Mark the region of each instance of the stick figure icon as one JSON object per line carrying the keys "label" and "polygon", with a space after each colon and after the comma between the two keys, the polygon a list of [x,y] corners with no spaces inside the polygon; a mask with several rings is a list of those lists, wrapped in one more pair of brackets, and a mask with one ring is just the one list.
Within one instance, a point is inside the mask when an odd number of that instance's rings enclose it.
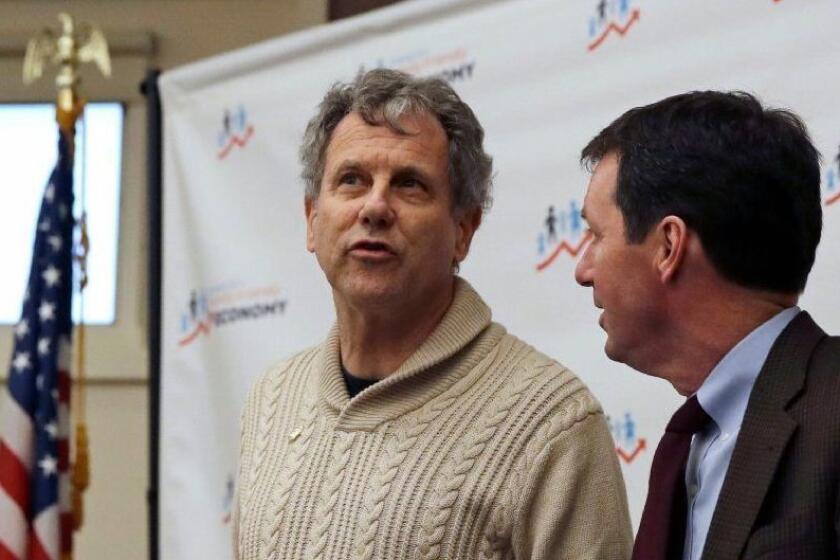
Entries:
{"label": "stick figure icon", "polygon": [[557,240],[556,226],[557,218],[554,210],[554,206],[549,206],[548,210],[548,214],[545,220],[545,224],[547,229],[547,236],[548,240],[552,242],[556,242]]}
{"label": "stick figure icon", "polygon": [[195,321],[197,317],[198,313],[198,302],[196,292],[197,291],[193,290],[191,292],[189,304],[190,314],[193,321]]}

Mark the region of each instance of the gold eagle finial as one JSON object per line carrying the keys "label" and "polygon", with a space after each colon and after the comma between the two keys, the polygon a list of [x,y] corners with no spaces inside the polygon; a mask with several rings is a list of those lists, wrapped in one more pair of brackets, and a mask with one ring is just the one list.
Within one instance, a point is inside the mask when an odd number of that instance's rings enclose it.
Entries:
{"label": "gold eagle finial", "polygon": [[48,27],[44,29],[28,43],[24,60],[23,79],[25,84],[31,84],[43,75],[45,67],[48,63],[60,66],[56,78],[56,86],[58,90],[58,109],[60,120],[62,113],[75,119],[79,112],[77,93],[77,87],[79,82],[78,67],[81,63],[94,62],[106,78],[111,76],[111,66],[107,42],[103,33],[98,27],[90,24],[77,24],[68,13],[61,13],[57,16],[61,23],[60,35]]}

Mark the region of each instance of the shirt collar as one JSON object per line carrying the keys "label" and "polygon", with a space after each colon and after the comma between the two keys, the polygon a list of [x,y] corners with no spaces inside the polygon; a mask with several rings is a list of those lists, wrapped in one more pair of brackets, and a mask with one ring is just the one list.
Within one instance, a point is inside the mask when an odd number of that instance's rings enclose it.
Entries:
{"label": "shirt collar", "polygon": [[[338,429],[371,431],[383,423],[413,411],[443,392],[473,369],[478,361],[484,358],[504,334],[504,328],[491,329],[491,310],[465,280],[456,276],[454,299],[438,325],[423,343],[396,371],[351,401],[341,371],[339,328],[336,322],[321,348],[316,368],[319,372],[319,393],[324,412],[330,417],[338,419]],[[447,361],[469,346],[471,350],[452,362]],[[481,337],[479,344],[473,343]],[[485,331],[487,336],[479,337]]]}
{"label": "shirt collar", "polygon": [[800,311],[799,307],[793,306],[782,311],[755,329],[731,349],[714,368],[696,393],[698,400],[703,408],[715,422],[720,430],[725,433],[733,433],[740,428],[754,383],[775,341],[789,323]]}

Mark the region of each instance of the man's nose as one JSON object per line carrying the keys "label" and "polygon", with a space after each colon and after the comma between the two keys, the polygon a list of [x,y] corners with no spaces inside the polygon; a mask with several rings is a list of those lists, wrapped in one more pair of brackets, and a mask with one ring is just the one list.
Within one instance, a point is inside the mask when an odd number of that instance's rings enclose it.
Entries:
{"label": "man's nose", "polygon": [[393,223],[395,216],[394,210],[391,205],[390,196],[387,186],[374,185],[367,194],[359,214],[360,219],[364,225],[372,229],[379,229],[388,227]]}
{"label": "man's nose", "polygon": [[587,247],[581,257],[578,261],[575,270],[575,279],[581,286],[588,287],[592,287],[592,269],[589,256],[589,247]]}

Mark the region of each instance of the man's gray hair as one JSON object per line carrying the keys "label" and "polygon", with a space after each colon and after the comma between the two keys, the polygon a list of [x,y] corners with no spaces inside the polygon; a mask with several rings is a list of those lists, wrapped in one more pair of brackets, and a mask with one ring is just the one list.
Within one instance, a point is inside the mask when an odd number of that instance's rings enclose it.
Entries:
{"label": "man's gray hair", "polygon": [[435,78],[416,78],[400,71],[385,69],[375,69],[358,75],[352,83],[336,83],[329,89],[321,103],[317,115],[308,122],[300,151],[307,198],[313,200],[318,196],[324,172],[327,148],[333,131],[344,117],[355,111],[370,125],[385,125],[400,134],[410,134],[399,124],[399,119],[408,114],[433,114],[441,124],[449,141],[449,177],[452,190],[454,210],[488,209],[491,203],[492,159],[483,149],[484,131],[471,109],[445,81]]}

